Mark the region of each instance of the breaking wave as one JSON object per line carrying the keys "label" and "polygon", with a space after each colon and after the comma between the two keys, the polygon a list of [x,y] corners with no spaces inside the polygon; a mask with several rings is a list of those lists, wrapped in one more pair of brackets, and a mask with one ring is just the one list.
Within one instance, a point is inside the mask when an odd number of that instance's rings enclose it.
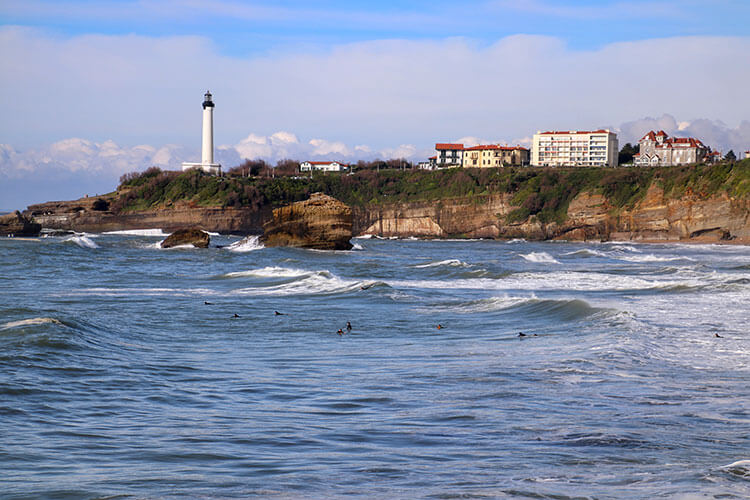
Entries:
{"label": "breaking wave", "polygon": [[457,267],[466,267],[469,265],[457,259],[450,259],[446,260],[411,266],[417,268],[425,268],[446,266]]}
{"label": "breaking wave", "polygon": [[40,325],[47,324],[62,324],[59,320],[49,317],[37,317],[28,319],[8,322],[0,326],[0,330],[3,330],[28,326]]}
{"label": "breaking wave", "polygon": [[65,242],[72,242],[82,248],[86,248],[93,249],[99,248],[99,246],[91,239],[92,235],[81,234],[77,234],[62,241]]}
{"label": "breaking wave", "polygon": [[256,235],[257,236],[249,236],[242,239],[227,246],[226,248],[231,251],[236,252],[247,252],[256,250],[264,248],[264,245],[260,241],[260,237]]}
{"label": "breaking wave", "polygon": [[530,262],[539,263],[550,263],[559,264],[560,262],[546,252],[532,252],[528,254],[520,254],[521,257]]}

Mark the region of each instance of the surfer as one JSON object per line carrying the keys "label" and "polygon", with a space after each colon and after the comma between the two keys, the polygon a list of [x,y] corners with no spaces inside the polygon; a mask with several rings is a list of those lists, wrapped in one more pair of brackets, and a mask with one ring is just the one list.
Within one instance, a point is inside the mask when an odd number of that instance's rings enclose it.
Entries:
{"label": "surfer", "polygon": [[526,334],[522,332],[518,332],[518,337],[521,338],[526,337]]}
{"label": "surfer", "polygon": [[233,318],[240,318],[240,316],[236,313],[235,312]]}
{"label": "surfer", "polygon": [[351,332],[352,328],[351,322],[347,321],[346,328],[347,332]]}
{"label": "surfer", "polygon": [[721,336],[717,333],[716,332],[714,336],[717,338],[724,338]]}
{"label": "surfer", "polygon": [[366,290],[372,287],[374,285],[372,284],[363,284],[365,285],[361,285],[360,288],[362,290]]}
{"label": "surfer", "polygon": [[439,330],[443,328],[442,324],[439,324],[435,327]]}
{"label": "surfer", "polygon": [[344,333],[342,329],[340,329],[342,328],[338,329],[337,334],[338,332],[338,335],[342,336]]}
{"label": "surfer", "polygon": [[276,316],[283,315],[285,314],[283,313],[281,313],[277,311],[274,311],[274,312]]}
{"label": "surfer", "polygon": [[212,303],[207,301],[204,301],[204,305],[212,305]]}

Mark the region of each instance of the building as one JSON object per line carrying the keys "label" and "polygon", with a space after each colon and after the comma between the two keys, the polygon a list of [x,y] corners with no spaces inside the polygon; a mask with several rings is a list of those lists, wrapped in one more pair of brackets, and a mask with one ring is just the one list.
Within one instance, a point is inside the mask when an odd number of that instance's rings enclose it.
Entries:
{"label": "building", "polygon": [[671,138],[661,129],[659,132],[649,131],[639,142],[640,149],[638,154],[634,155],[634,162],[636,166],[670,166],[696,163],[713,160],[710,149],[697,138]]}
{"label": "building", "polygon": [[431,156],[433,157],[429,157],[427,161],[423,161],[418,163],[417,167],[419,168],[417,169],[428,170],[433,170],[437,168],[437,156]]}
{"label": "building", "polygon": [[543,132],[539,131],[532,137],[531,164],[537,166],[570,167],[606,166],[617,167],[619,150],[617,135],[609,130],[603,129],[592,131],[553,131]]}
{"label": "building", "polygon": [[463,144],[447,143],[436,143],[435,148],[437,154],[436,163],[436,168],[455,167],[461,166],[463,161],[463,154],[464,148]]}
{"label": "building", "polygon": [[213,148],[213,113],[214,105],[210,91],[208,91],[204,94],[203,109],[202,144],[202,159],[200,163],[186,162],[182,164],[182,170],[184,171],[197,168],[214,175],[221,175],[221,164],[214,163]]}
{"label": "building", "polygon": [[748,150],[744,152],[744,159],[750,159],[750,150]]}
{"label": "building", "polygon": [[463,159],[462,166],[465,168],[481,168],[511,166],[521,166],[529,164],[529,150],[520,146],[480,145],[465,148],[463,152]]}
{"label": "building", "polygon": [[349,165],[347,164],[335,161],[306,161],[300,164],[300,172],[322,171],[325,172],[336,172],[349,171],[350,169]]}

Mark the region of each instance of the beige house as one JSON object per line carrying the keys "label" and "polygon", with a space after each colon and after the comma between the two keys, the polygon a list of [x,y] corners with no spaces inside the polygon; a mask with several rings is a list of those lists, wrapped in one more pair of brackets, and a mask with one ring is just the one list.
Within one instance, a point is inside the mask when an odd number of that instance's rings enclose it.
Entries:
{"label": "beige house", "polygon": [[520,146],[480,145],[464,148],[462,166],[465,168],[481,168],[511,166],[521,166],[529,164],[529,150]]}
{"label": "beige house", "polygon": [[558,131],[538,132],[532,137],[531,164],[537,166],[570,167],[603,166],[616,167],[618,163],[618,157],[619,149],[617,135],[609,130],[603,129],[592,131]]}
{"label": "beige house", "polygon": [[671,138],[661,129],[659,132],[649,131],[639,142],[639,153],[634,156],[634,162],[636,166],[670,166],[696,163],[713,160],[711,150],[698,139],[694,138]]}

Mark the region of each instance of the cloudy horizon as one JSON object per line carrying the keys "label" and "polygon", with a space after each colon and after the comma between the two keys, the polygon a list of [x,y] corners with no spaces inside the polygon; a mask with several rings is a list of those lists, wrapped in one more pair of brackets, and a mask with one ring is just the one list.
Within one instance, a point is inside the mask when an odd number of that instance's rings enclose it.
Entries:
{"label": "cloudy horizon", "polygon": [[114,189],[120,174],[156,165],[171,169],[199,157],[202,93],[209,89],[214,93],[216,158],[228,168],[248,157],[274,162],[282,158],[355,160],[398,157],[419,161],[430,155],[436,142],[452,141],[527,144],[535,131],[609,128],[618,132],[620,144],[633,142],[650,129],[660,128],[674,136],[696,136],[720,152],[750,149],[750,102],[746,95],[750,33],[740,20],[750,8],[731,0],[716,1],[710,9],[694,1],[628,2],[551,1],[543,0],[477,2],[460,9],[450,2],[416,2],[408,8],[393,2],[286,2],[281,6],[261,2],[156,0],[149,2],[126,0],[92,6],[83,1],[6,1],[0,7],[0,51],[7,71],[0,72],[0,97],[5,113],[0,125],[0,208],[13,208],[48,199],[51,192],[62,198]]}

